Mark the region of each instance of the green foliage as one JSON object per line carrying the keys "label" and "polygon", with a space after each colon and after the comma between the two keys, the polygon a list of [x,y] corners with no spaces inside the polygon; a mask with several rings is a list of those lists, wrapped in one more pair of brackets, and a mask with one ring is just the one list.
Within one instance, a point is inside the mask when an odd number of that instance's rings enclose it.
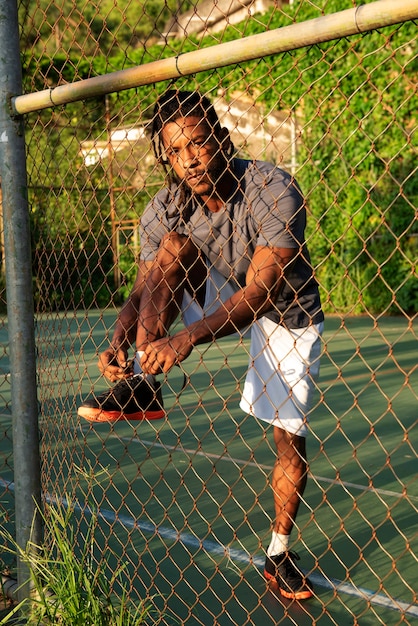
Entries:
{"label": "green foliage", "polygon": [[[113,572],[104,559],[98,560],[96,554],[95,530],[99,520],[93,513],[84,536],[79,535],[81,520],[77,520],[73,509],[69,505],[71,498],[51,504],[46,503],[43,512],[39,512],[45,528],[46,546],[37,546],[29,542],[25,550],[18,546],[8,531],[0,526],[0,536],[5,544],[3,548],[16,555],[27,565],[30,573],[32,590],[31,597],[25,600],[0,621],[0,626],[8,624],[21,624],[23,619],[28,626],[138,626],[149,624],[153,613],[151,602],[140,601],[138,607],[129,601],[123,582],[124,567],[119,567]],[[114,592],[115,586],[120,590],[117,598]],[[93,480],[90,474],[89,482],[91,490]],[[16,622],[16,613],[20,614]]]}
{"label": "green foliage", "polygon": [[109,58],[113,55],[130,48],[143,47],[146,42],[158,40],[165,28],[166,23],[170,16],[180,9],[185,12],[191,5],[191,0],[182,0],[180,6],[177,0],[149,0],[145,3],[129,2],[125,0],[101,0],[100,3],[76,2],[72,0],[20,0],[19,5],[19,14],[22,33],[22,49],[32,49],[38,57],[44,56],[52,58],[57,50],[68,50],[72,59],[79,54],[80,46],[79,42],[83,42],[85,56],[93,56],[99,51],[103,56]]}
{"label": "green foliage", "polygon": [[[415,25],[410,22],[370,33],[319,45],[198,74],[194,77],[179,79],[178,85],[193,88],[197,82],[214,93],[222,86],[227,98],[239,90],[253,96],[266,113],[278,108],[298,113],[303,131],[299,148],[297,177],[307,198],[311,215],[308,231],[311,253],[326,307],[330,311],[412,313],[417,310],[417,283],[416,268],[418,229],[414,208],[417,204],[418,182],[411,174],[414,169],[412,142],[416,118],[413,77],[417,69]],[[72,114],[81,105],[68,105],[65,111],[53,111],[48,140],[36,127],[29,131],[29,154],[32,172],[38,170],[40,180],[59,181],[69,160],[76,160],[77,133],[97,135],[97,120],[102,120],[103,102],[86,103],[83,116]],[[220,38],[226,41],[303,21],[318,16],[318,9],[311,2],[286,6],[285,13],[276,10],[226,29]],[[109,100],[113,121],[123,120],[124,124],[149,119],[157,94],[165,90],[168,83],[163,82],[111,94]],[[97,198],[102,194],[104,199],[92,219],[82,219],[83,204],[74,199],[60,199],[55,208],[68,216],[59,227],[73,234],[77,228],[83,238],[98,237],[106,220],[106,182],[96,171],[94,185]],[[52,67],[49,59],[28,62],[25,76],[46,76],[54,82],[65,70],[65,79],[69,81],[109,71],[107,55],[96,55],[87,61],[73,57],[70,65],[65,58],[55,58]],[[115,68],[137,65],[216,44],[216,36],[201,40],[173,41],[169,45],[129,49],[129,55],[114,50],[111,62]],[[351,0],[327,0],[326,13],[353,7]],[[144,206],[128,200],[128,217],[139,216]],[[79,171],[77,184],[79,189],[89,184],[86,173]],[[43,158],[31,157],[33,149],[42,145]],[[34,223],[41,214],[34,202]],[[71,124],[73,116],[84,123]],[[130,286],[134,272],[123,285]]]}

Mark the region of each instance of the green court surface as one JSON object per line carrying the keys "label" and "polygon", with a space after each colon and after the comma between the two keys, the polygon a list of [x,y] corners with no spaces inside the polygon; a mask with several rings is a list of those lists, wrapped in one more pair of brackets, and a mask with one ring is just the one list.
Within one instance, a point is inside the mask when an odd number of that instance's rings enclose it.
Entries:
{"label": "green court surface", "polygon": [[[416,328],[403,318],[381,318],[376,325],[370,318],[327,318],[319,388],[311,418],[311,433],[308,440],[310,476],[294,534],[294,547],[301,556],[301,566],[315,582],[316,597],[301,604],[282,600],[273,589],[267,587],[262,575],[264,561],[262,549],[269,542],[272,498],[268,480],[274,461],[271,433],[254,419],[243,414],[238,405],[247,365],[247,352],[234,336],[197,349],[183,365],[190,379],[178,398],[169,389],[180,390],[183,375],[176,367],[165,386],[166,421],[90,425],[77,420],[76,405],[93,389],[107,388],[97,374],[95,353],[104,346],[105,329],[110,328],[115,314],[91,312],[52,320],[38,320],[41,417],[46,490],[50,496],[65,497],[80,480],[77,467],[107,470],[109,478],[97,484],[89,495],[100,517],[99,545],[107,557],[110,569],[124,562],[132,594],[151,597],[161,616],[159,623],[213,626],[288,624],[384,625],[418,624],[417,585],[418,432],[416,428],[418,377]],[[74,509],[84,509],[86,488],[78,488]],[[2,481],[13,481],[13,476],[5,472]]]}

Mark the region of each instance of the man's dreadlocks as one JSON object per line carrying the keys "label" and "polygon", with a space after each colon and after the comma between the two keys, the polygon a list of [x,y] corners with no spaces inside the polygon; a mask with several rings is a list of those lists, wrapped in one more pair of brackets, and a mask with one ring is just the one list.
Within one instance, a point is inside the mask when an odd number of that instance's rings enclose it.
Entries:
{"label": "man's dreadlocks", "polygon": [[[151,130],[151,141],[154,153],[158,162],[161,163],[165,171],[167,187],[170,189],[173,184],[180,185],[180,212],[184,212],[191,198],[191,191],[179,181],[170,167],[168,167],[168,161],[164,154],[164,147],[162,141],[162,129],[165,124],[176,121],[177,119],[190,116],[195,116],[204,119],[211,129],[215,137],[220,139],[221,125],[217,114],[213,105],[207,97],[195,91],[182,91],[175,89],[170,89],[161,96],[155,105]],[[235,150],[231,143],[231,151]]]}

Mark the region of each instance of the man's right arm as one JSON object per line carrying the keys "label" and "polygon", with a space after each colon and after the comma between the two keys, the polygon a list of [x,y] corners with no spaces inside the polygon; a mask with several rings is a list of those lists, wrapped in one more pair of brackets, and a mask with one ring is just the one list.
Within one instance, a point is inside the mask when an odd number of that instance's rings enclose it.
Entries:
{"label": "man's right arm", "polygon": [[129,348],[135,341],[141,295],[148,270],[151,264],[151,262],[139,261],[137,276],[129,297],[123,306],[118,315],[109,348],[103,351],[99,356],[98,367],[102,374],[113,382],[132,376],[132,368],[128,356]]}

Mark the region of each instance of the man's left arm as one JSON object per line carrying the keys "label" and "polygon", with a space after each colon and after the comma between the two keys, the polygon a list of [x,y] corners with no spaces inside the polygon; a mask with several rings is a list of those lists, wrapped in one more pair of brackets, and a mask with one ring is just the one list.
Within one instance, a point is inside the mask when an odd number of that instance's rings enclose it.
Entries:
{"label": "man's left arm", "polygon": [[156,374],[162,371],[167,372],[176,364],[187,358],[195,346],[229,335],[252,324],[255,320],[273,309],[284,280],[286,268],[293,262],[298,252],[298,248],[286,248],[259,246],[255,251],[246,275],[246,284],[231,297],[219,306],[216,311],[175,334],[151,343],[147,347],[141,362],[144,372],[152,374]]}

